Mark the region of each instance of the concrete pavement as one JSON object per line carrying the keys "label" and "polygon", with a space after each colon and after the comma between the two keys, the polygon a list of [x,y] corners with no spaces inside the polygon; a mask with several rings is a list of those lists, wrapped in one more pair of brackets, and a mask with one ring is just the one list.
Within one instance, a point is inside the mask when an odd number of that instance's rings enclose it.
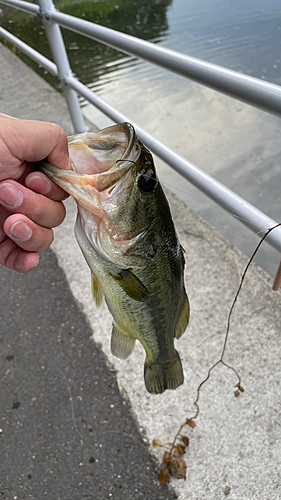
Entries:
{"label": "concrete pavement", "polygon": [[58,265],[54,252],[49,250],[43,253],[38,272],[27,275],[20,275],[1,268],[0,279],[0,318],[1,326],[0,349],[0,456],[0,499],[42,499],[46,498],[55,500],[124,498],[165,500],[174,498],[173,494],[159,484],[155,462],[150,455],[139,431],[128,400],[120,395],[114,368],[109,364],[100,347],[93,341],[91,328],[70,291],[64,273]]}
{"label": "concrete pavement", "polygon": [[[181,242],[186,251],[186,286],[191,305],[191,320],[187,331],[177,345],[184,364],[185,383],[176,391],[153,397],[145,391],[143,380],[143,349],[139,344],[130,358],[125,361],[116,360],[109,352],[110,314],[104,310],[98,316],[91,301],[89,272],[73,236],[75,207],[71,200],[67,201],[67,220],[56,230],[54,245],[43,256],[39,268],[28,276],[19,276],[10,271],[1,270],[1,349],[0,353],[1,387],[1,442],[0,493],[3,498],[96,499],[115,498],[186,499],[279,500],[281,495],[281,471],[280,424],[281,408],[280,365],[281,345],[280,310],[281,294],[272,292],[272,279],[255,265],[251,268],[234,311],[225,360],[239,371],[245,391],[238,399],[234,397],[235,375],[224,367],[218,366],[201,392],[199,416],[196,429],[184,431],[190,438],[190,445],[185,456],[187,467],[187,481],[172,480],[168,489],[159,486],[154,460],[160,461],[164,449],[152,447],[152,440],[158,438],[165,444],[171,442],[179,424],[189,416],[198,386],[212,364],[219,358],[226,329],[227,316],[247,259],[171,193],[169,197],[173,216]],[[68,134],[72,132],[63,98],[52,89],[4,47],[0,45],[1,83],[1,111],[20,117],[55,121],[63,126]]]}

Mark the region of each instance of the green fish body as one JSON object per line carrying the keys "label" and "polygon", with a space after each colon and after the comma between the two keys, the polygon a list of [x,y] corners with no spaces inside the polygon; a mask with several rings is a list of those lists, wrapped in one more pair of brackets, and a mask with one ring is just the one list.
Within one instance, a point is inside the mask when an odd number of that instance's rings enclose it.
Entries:
{"label": "green fish body", "polygon": [[174,346],[174,338],[179,339],[186,328],[189,317],[189,305],[184,285],[184,252],[178,240],[167,200],[156,174],[151,153],[138,140],[131,124],[125,123],[102,130],[96,134],[88,133],[70,137],[69,144],[71,171],[61,170],[45,162],[42,169],[47,175],[75,198],[78,206],[78,214],[75,229],[76,238],[92,273],[92,285],[93,297],[99,307],[104,297],[113,318],[111,345],[112,354],[124,360],[132,353],[136,340],[140,341],[146,352],[144,379],[147,390],[152,393],[162,393],[167,389],[176,389],[183,381],[183,371],[179,355]]}

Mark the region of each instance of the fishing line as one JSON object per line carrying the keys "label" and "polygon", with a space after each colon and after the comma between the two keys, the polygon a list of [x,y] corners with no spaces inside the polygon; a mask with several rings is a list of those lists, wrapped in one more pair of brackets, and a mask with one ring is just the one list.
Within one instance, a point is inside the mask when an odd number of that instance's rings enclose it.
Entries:
{"label": "fishing line", "polygon": [[[185,191],[162,180],[161,179],[161,184],[163,184],[191,197],[192,198],[201,202],[203,201],[203,202],[216,209],[220,208],[224,212],[236,219],[242,222],[251,223],[251,221],[235,214],[225,209],[224,209],[217,204],[215,204],[202,197],[197,196],[193,194],[188,191]],[[253,232],[250,237],[253,238],[254,236],[258,236],[261,234],[265,233],[268,229],[268,227],[265,227],[256,232]]]}
{"label": "fishing line", "polygon": [[[182,458],[178,458],[181,453],[178,450],[181,445],[185,453],[185,449],[181,443],[184,440],[181,437],[181,433],[184,427],[188,425],[193,428],[195,425],[194,421],[198,418],[200,412],[199,401],[202,387],[205,385],[210,378],[212,371],[220,364],[221,364],[229,369],[236,375],[238,382],[235,386],[236,390],[233,394],[237,397],[245,391],[241,384],[241,377],[235,368],[231,365],[225,362],[224,358],[229,337],[232,315],[244,282],[248,270],[254,258],[260,247],[270,232],[281,226],[280,222],[273,227],[269,228],[256,247],[244,270],[237,290],[233,300],[228,314],[226,331],[219,359],[209,368],[206,376],[199,384],[196,391],[196,397],[193,403],[195,409],[194,414],[191,418],[187,418],[179,427],[175,435],[169,451],[163,457],[163,463],[159,477],[162,483],[164,484],[169,480],[170,476],[179,477],[183,476],[177,476],[177,472],[180,468],[179,464],[183,462],[185,471],[186,467]],[[166,466],[173,462],[177,465],[174,471]],[[281,275],[281,266],[280,264],[275,280],[281,281],[281,277],[278,278],[279,269]],[[175,446],[178,439],[179,440],[179,446]],[[187,447],[189,441],[187,441]]]}
{"label": "fishing line", "polygon": [[[229,210],[222,209],[222,207],[207,200],[202,197],[197,196],[187,191],[185,191],[175,186],[170,184],[166,181],[160,180],[161,184],[162,184],[171,188],[177,191],[187,195],[194,199],[207,204],[213,208],[217,209],[219,208],[231,216],[239,221],[248,223],[252,223],[249,220],[228,211]],[[261,229],[257,232],[253,232],[249,237],[250,238],[261,235],[267,231],[269,227],[259,228]],[[117,160],[116,163],[120,162],[125,161],[132,163],[137,166],[136,162],[132,160],[126,159],[120,158],[122,159]],[[156,177],[151,176],[154,180],[158,180],[158,178]]]}
{"label": "fishing line", "polygon": [[[161,184],[163,184],[172,188],[184,194],[186,194],[192,198],[199,201],[203,202],[207,204],[213,208],[219,208],[236,219],[241,221],[250,223],[250,221],[249,220],[230,212],[229,211],[224,209],[218,205],[211,202],[193,194],[187,191],[181,190],[181,189],[166,182],[161,180]],[[251,237],[252,237],[259,234],[260,233],[267,231],[268,228],[263,228],[265,229],[260,229],[260,231],[256,233],[253,233]]]}
{"label": "fishing line", "polygon": [[125,162],[123,161],[128,162],[135,164],[137,166],[136,162],[132,160],[126,159],[122,159],[122,158],[118,160],[115,162],[117,163],[122,161]]}
{"label": "fishing line", "polygon": [[[220,206],[206,200],[202,198],[194,196],[194,195],[187,191],[182,190],[166,182],[161,180],[160,183],[182,193],[186,194],[192,198],[207,204],[212,207],[218,209],[216,208],[220,208],[223,210]],[[272,228],[264,227],[248,236],[249,240],[256,236],[261,237],[260,244],[264,241],[267,235],[271,232]],[[281,284],[281,260],[274,280],[273,289],[274,291],[278,290]],[[239,221],[251,224],[249,220],[232,213],[227,210],[224,210],[226,213]],[[129,160],[121,158],[115,162],[127,161],[137,166],[136,162],[132,160]],[[156,175],[156,177],[150,176],[153,179],[157,181],[158,179]],[[257,252],[256,251],[252,257],[253,259]],[[273,228],[280,226],[279,224]]]}
{"label": "fishing line", "polygon": [[222,332],[215,332],[217,333],[213,333],[206,336],[202,339],[193,347],[191,351],[187,352],[186,355],[182,356],[182,359],[188,359],[192,358],[195,362],[197,358],[193,358],[192,355],[200,346],[203,343],[209,339],[213,337],[218,337],[220,341],[221,333]]}

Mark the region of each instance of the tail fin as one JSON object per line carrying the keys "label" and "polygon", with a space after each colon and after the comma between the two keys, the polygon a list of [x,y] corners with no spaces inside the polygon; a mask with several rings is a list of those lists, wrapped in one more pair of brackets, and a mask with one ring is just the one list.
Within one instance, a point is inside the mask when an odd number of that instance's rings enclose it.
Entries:
{"label": "tail fin", "polygon": [[179,355],[177,351],[175,351],[176,354],[174,359],[170,362],[156,365],[149,366],[146,362],[144,368],[144,378],[147,391],[154,394],[159,394],[163,393],[166,389],[170,389],[174,390],[183,383],[184,379],[183,371],[181,361]]}

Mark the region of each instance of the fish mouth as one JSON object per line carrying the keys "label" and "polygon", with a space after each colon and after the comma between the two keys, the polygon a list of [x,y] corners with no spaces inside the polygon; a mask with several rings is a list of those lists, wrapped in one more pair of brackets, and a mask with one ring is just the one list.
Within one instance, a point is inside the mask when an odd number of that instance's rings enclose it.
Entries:
{"label": "fish mouth", "polygon": [[[96,133],[91,132],[70,136],[68,140],[70,159],[70,170],[63,170],[44,160],[39,164],[40,169],[52,180],[68,193],[73,196],[78,204],[100,217],[103,213],[102,206],[105,201],[116,196],[116,188],[130,171],[140,155],[141,149],[132,124],[124,123],[103,129]],[[122,188],[122,192],[128,191],[131,184],[127,178],[126,189]]]}

